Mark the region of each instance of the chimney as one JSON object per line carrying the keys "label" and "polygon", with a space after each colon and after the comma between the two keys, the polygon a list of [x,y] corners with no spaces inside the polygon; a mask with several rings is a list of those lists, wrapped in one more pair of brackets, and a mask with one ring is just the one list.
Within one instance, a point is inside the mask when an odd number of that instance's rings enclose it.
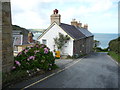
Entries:
{"label": "chimney", "polygon": [[79,20],[78,27],[81,28],[82,28],[82,22],[81,24]]}
{"label": "chimney", "polygon": [[88,24],[84,24],[84,27],[82,28],[88,29]]}
{"label": "chimney", "polygon": [[74,19],[71,21],[71,25],[75,26],[76,28],[78,26],[78,22]]}
{"label": "chimney", "polygon": [[28,35],[28,43],[32,43],[33,41],[33,36],[32,32],[29,32]]}
{"label": "chimney", "polygon": [[58,14],[58,10],[56,8],[54,11],[53,9],[53,14],[49,17],[51,17],[51,24],[54,22],[56,22],[59,26],[61,22],[61,16],[62,15]]}

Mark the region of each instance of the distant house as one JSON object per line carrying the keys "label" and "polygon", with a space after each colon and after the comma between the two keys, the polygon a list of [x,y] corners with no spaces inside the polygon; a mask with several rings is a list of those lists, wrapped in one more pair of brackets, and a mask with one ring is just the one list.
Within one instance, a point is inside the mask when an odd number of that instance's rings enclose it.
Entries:
{"label": "distant house", "polygon": [[61,23],[61,16],[62,15],[58,14],[58,10],[57,13],[54,9],[54,13],[51,16],[51,24],[47,29],[42,35],[38,37],[38,41],[43,44],[46,44],[50,49],[50,50],[54,52],[55,49],[57,49],[56,44],[55,46],[54,38],[58,37],[60,32],[61,33],[64,35],[68,35],[70,38],[70,40],[64,45],[63,50],[61,53],[63,55],[68,55],[72,56],[78,54],[76,55],[81,55],[90,53],[92,51],[93,45],[93,39],[94,37],[92,33],[88,31],[88,26],[86,23],[82,28],[82,23],[79,22],[79,24],[74,18],[71,22],[71,25],[63,23]]}
{"label": "distant house", "polygon": [[14,55],[16,55],[26,47],[29,46],[33,45],[35,42],[32,38],[33,36],[34,35],[27,30],[25,29],[20,29],[18,30],[13,30],[13,43],[14,51]]}
{"label": "distant house", "polygon": [[34,37],[33,38],[34,40],[38,40],[36,39],[47,29],[28,29],[29,31],[33,33]]}

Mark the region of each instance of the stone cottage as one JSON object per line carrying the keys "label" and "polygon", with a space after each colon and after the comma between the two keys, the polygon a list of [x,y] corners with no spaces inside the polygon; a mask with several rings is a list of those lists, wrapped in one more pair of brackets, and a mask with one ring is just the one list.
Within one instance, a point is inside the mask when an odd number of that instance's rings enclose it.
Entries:
{"label": "stone cottage", "polygon": [[52,12],[54,13],[50,16],[51,18],[51,24],[47,29],[42,35],[38,37],[38,41],[43,44],[46,44],[50,49],[50,50],[54,52],[55,49],[57,49],[55,44],[54,39],[55,38],[59,36],[59,33],[62,33],[64,35],[68,35],[70,38],[70,40],[64,45],[62,55],[69,55],[71,56],[76,55],[80,55],[87,54],[91,52],[93,47],[93,38],[94,38],[93,34],[89,31],[88,30],[88,26],[86,23],[82,28],[82,23],[79,22],[79,24],[74,18],[71,22],[71,25],[63,23],[61,23],[61,16],[62,15],[58,14],[58,10],[56,9]]}

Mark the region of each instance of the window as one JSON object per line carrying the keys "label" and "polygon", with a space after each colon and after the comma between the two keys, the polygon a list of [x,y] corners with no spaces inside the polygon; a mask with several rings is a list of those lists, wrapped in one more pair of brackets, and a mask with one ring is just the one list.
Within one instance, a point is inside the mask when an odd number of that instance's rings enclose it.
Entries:
{"label": "window", "polygon": [[46,39],[42,39],[42,44],[47,44],[47,40]]}
{"label": "window", "polygon": [[18,51],[18,47],[16,46],[14,46],[14,52],[17,52]]}
{"label": "window", "polygon": [[22,45],[23,39],[23,35],[13,35],[13,45]]}

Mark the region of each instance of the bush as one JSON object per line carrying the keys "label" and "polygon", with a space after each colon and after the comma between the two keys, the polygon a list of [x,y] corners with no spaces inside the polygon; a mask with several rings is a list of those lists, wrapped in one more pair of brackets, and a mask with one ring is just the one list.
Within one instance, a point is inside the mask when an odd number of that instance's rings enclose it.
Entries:
{"label": "bush", "polygon": [[115,53],[120,54],[120,47],[119,49],[120,43],[120,37],[118,37],[118,38],[110,41],[109,43],[109,47],[110,51],[114,51]]}
{"label": "bush", "polygon": [[103,48],[99,47],[94,48],[97,50],[95,51],[99,51],[98,52],[103,50],[101,49]]}
{"label": "bush", "polygon": [[108,48],[106,48],[102,49],[101,47],[97,47],[93,49],[96,50],[98,52],[108,52]]}
{"label": "bush", "polygon": [[73,59],[73,56],[68,55],[67,58],[68,59]]}
{"label": "bush", "polygon": [[19,54],[14,58],[15,62],[14,60],[14,66],[11,68],[14,70],[31,70],[35,69],[36,71],[36,69],[51,70],[55,68],[56,67],[57,67],[55,64],[55,59],[52,52],[50,50],[46,45],[40,44],[35,44],[34,46],[26,47],[23,51],[19,52]]}
{"label": "bush", "polygon": [[108,54],[109,55],[118,62],[120,62],[120,55],[119,54],[114,52],[115,51],[109,51]]}

